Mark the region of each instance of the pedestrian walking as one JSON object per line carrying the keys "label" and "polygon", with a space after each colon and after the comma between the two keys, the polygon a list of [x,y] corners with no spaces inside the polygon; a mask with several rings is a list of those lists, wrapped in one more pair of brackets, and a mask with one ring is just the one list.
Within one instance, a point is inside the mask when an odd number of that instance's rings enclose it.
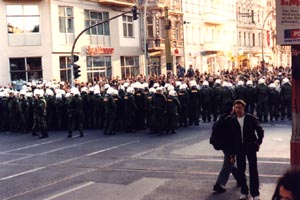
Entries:
{"label": "pedestrian walking", "polygon": [[264,130],[259,124],[257,118],[252,115],[244,112],[246,104],[243,100],[236,100],[234,103],[234,114],[231,125],[232,127],[232,132],[234,135],[234,148],[237,155],[237,161],[238,173],[241,186],[241,193],[240,200],[246,200],[248,197],[249,190],[245,173],[246,167],[246,157],[249,165],[250,183],[250,193],[254,200],[260,200],[259,183],[259,178],[257,166],[257,151],[259,151],[260,146],[262,143],[264,135]]}

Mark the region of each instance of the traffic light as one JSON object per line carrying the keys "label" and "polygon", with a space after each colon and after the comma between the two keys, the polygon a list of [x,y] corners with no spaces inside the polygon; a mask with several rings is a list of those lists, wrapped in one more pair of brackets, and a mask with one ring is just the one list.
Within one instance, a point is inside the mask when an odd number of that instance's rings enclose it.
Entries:
{"label": "traffic light", "polygon": [[138,18],[138,16],[136,15],[138,15],[137,11],[137,7],[135,6],[133,6],[132,9],[133,20],[137,20]]}
{"label": "traffic light", "polygon": [[74,79],[76,79],[80,77],[81,76],[80,71],[81,73],[80,66],[76,64],[73,64],[73,71]]}

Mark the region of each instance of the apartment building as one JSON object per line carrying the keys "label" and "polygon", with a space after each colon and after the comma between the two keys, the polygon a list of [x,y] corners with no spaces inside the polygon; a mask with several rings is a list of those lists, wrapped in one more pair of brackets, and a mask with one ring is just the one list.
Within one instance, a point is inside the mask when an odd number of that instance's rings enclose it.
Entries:
{"label": "apartment building", "polygon": [[231,69],[234,65],[234,61],[232,58],[236,50],[236,43],[237,45],[236,36],[236,1],[230,0],[217,1],[197,0],[183,0],[183,8],[185,25],[184,29],[185,41],[185,49],[187,49],[185,57],[186,59],[185,65],[192,65],[201,72],[210,72],[225,69]]}
{"label": "apartment building", "polygon": [[109,0],[34,0],[23,1],[5,0],[0,2],[0,32],[2,36],[2,42],[0,62],[0,84],[6,84],[16,80],[36,80],[40,79],[49,80],[55,79],[59,81],[71,81],[70,54],[73,43],[82,30],[96,23],[107,20],[128,11],[128,13],[117,18],[104,23],[85,32],[78,39],[74,50],[74,54],[79,56],[77,64],[81,66],[81,76],[78,81],[97,80],[103,77],[136,75],[140,73],[140,65],[142,54],[140,40],[139,25],[138,21],[134,21],[131,12],[131,8],[136,2],[132,0],[117,1]]}

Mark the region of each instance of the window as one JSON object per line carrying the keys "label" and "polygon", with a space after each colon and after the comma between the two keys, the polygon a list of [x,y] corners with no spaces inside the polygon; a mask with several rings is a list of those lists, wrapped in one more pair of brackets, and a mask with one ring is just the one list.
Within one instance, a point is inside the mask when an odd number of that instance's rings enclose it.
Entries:
{"label": "window", "polygon": [[112,74],[111,57],[109,56],[88,56],[87,59],[87,73],[88,81],[97,81],[101,78],[106,78],[104,77],[111,78]]}
{"label": "window", "polygon": [[126,78],[131,76],[135,76],[139,74],[139,58],[138,56],[134,56],[130,57],[131,56],[125,57],[127,56],[121,56],[121,64],[122,78]]}
{"label": "window", "polygon": [[246,40],[247,42],[246,37],[246,32],[244,32],[244,38],[243,36],[244,41],[244,45],[242,46],[246,46]]}
{"label": "window", "polygon": [[[84,11],[85,17],[85,28],[86,28],[93,25],[98,23],[109,19],[109,13],[107,12],[98,12],[87,10]],[[97,25],[97,26],[92,28],[87,31],[87,34],[94,35],[110,35],[109,24],[109,22],[105,22],[105,23]]]}
{"label": "window", "polygon": [[60,67],[60,79],[61,81],[70,82],[71,80],[71,69],[69,63],[69,58],[65,56],[61,56],[63,57],[59,57]]}
{"label": "window", "polygon": [[241,32],[240,31],[238,36],[239,38],[238,37],[239,46],[243,45],[242,44]]}
{"label": "window", "polygon": [[133,30],[133,17],[131,16],[123,16],[123,36],[126,37],[134,37]]}
{"label": "window", "polygon": [[74,33],[74,29],[73,8],[69,7],[65,7],[59,6],[59,29],[60,33]]}
{"label": "window", "polygon": [[151,16],[149,17],[147,17],[147,27],[148,29],[147,30],[148,38],[153,38],[154,37],[153,32],[153,17]]}
{"label": "window", "polygon": [[252,45],[254,48],[255,44],[255,33],[252,33]]}
{"label": "window", "polygon": [[31,33],[39,33],[40,20],[39,9],[38,5],[8,5],[6,6],[7,12],[7,17],[6,15],[8,32],[10,34]]}
{"label": "window", "polygon": [[29,57],[27,58],[11,58],[9,59],[10,65],[11,81],[20,80],[28,81],[40,79],[43,77],[42,72],[41,57]]}

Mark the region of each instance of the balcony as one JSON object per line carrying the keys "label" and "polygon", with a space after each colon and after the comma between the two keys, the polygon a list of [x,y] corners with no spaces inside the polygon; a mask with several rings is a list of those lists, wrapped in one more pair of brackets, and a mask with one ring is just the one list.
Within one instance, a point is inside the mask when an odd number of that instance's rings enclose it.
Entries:
{"label": "balcony", "polygon": [[204,51],[210,51],[214,52],[221,51],[227,51],[231,48],[230,47],[228,44],[224,44],[223,42],[223,44],[219,42],[206,42],[203,46]]}
{"label": "balcony", "polygon": [[206,13],[201,15],[201,19],[202,19],[204,23],[215,25],[220,25],[224,24],[227,20],[227,19],[223,14],[222,16],[219,12],[218,14],[216,13]]}
{"label": "balcony", "polygon": [[118,6],[125,7],[134,6],[136,2],[135,0],[98,0],[99,3],[103,5],[110,6]]}

